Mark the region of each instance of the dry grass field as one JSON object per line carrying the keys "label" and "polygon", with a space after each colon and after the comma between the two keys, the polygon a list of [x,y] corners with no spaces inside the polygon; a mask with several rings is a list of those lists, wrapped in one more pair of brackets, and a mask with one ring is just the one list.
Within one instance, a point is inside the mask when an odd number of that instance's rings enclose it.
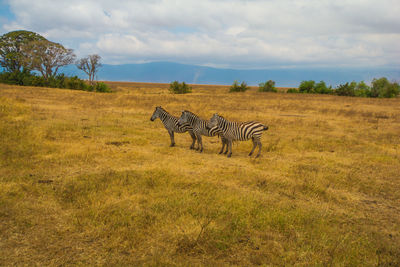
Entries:
{"label": "dry grass field", "polygon": [[[226,86],[193,86],[193,93],[185,95],[170,95],[167,84],[109,83],[115,92],[106,94],[56,89],[0,85],[0,265],[35,266],[102,266],[191,266],[195,265],[218,266],[222,265],[307,266],[400,266],[400,99],[366,99],[331,96],[275,93],[260,93],[254,88],[244,93],[229,93]],[[189,150],[191,139],[188,133],[175,135],[176,147],[169,147],[169,137],[160,120],[149,121],[156,105],[160,105],[176,116],[185,108],[207,119],[216,112],[231,120],[240,121],[257,120],[269,126],[262,139],[263,149],[260,159],[247,157],[252,145],[251,141],[234,143],[232,158],[217,154],[221,145],[219,138],[203,138],[204,153]]]}

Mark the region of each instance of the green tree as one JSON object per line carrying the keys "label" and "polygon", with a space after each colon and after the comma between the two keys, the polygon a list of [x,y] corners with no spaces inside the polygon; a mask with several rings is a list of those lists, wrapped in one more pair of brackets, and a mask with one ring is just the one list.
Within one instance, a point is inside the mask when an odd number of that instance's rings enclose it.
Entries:
{"label": "green tree", "polygon": [[22,47],[30,42],[35,41],[42,41],[47,40],[39,34],[28,31],[20,30],[18,31],[13,31],[0,36],[0,65],[4,68],[9,72],[21,72],[24,66],[23,61],[23,56],[21,52]]}
{"label": "green tree", "polygon": [[259,91],[262,92],[277,92],[277,90],[275,86],[275,81],[271,80],[268,81],[264,83],[260,83],[259,86]]}
{"label": "green tree", "polygon": [[355,88],[357,84],[356,82],[347,83],[349,82],[345,83],[347,84],[342,84],[338,86],[335,90],[335,94],[341,96],[355,96]]}
{"label": "green tree", "polygon": [[299,92],[302,93],[313,93],[314,91],[315,81],[311,80],[307,80],[309,81],[302,81],[299,87]]}
{"label": "green tree", "polygon": [[46,81],[51,77],[55,77],[60,67],[68,65],[73,63],[76,57],[72,49],[68,49],[60,44],[56,43],[46,40],[37,40],[24,44],[21,49],[23,56],[23,61],[24,65],[30,69],[39,71],[42,75]]}
{"label": "green tree", "polygon": [[329,89],[324,81],[320,81],[320,82],[315,84],[313,88],[313,92],[320,94],[328,94],[332,93],[332,90],[330,86]]}
{"label": "green tree", "polygon": [[246,82],[243,81],[239,86],[239,84],[237,80],[235,80],[230,88],[229,92],[243,92],[249,89],[249,88]]}
{"label": "green tree", "polygon": [[174,94],[180,94],[191,93],[191,87],[184,82],[180,83],[177,81],[173,81],[175,82],[170,83],[170,92]]}
{"label": "green tree", "polygon": [[355,90],[355,96],[362,97],[369,97],[371,92],[371,88],[363,81],[361,81],[356,85]]}
{"label": "green tree", "polygon": [[371,92],[371,97],[384,97],[388,98],[395,97],[399,95],[400,89],[400,87],[398,83],[394,82],[393,83],[389,82],[387,78],[383,77],[378,79],[373,79],[372,83]]}

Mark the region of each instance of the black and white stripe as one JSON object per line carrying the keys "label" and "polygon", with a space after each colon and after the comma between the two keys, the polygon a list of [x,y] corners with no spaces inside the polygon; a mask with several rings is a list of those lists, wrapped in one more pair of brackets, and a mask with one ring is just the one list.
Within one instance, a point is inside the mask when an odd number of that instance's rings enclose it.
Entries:
{"label": "black and white stripe", "polygon": [[[186,111],[183,111],[181,116],[178,121],[180,124],[189,123],[192,128],[197,140],[198,145],[197,150],[203,151],[202,136],[202,135],[210,137],[218,135],[219,136],[221,136],[222,146],[222,147],[219,153],[221,154],[223,151],[226,144],[227,146],[227,142],[225,138],[223,138],[222,133],[217,126],[211,127],[210,128],[207,121],[202,119],[195,114],[189,111],[184,110]],[[225,154],[228,150],[226,149]]]}
{"label": "black and white stripe", "polygon": [[258,122],[253,121],[240,123],[236,122],[231,122],[222,117],[215,113],[211,119],[208,126],[213,127],[217,126],[227,140],[229,152],[227,156],[231,158],[232,150],[232,141],[243,141],[247,140],[252,139],[253,143],[253,147],[249,155],[250,156],[252,155],[256,147],[259,146],[259,150],[256,157],[260,156],[262,144],[261,143],[261,138],[263,131],[268,130],[268,126],[266,126]]}
{"label": "black and white stripe", "polygon": [[173,116],[160,106],[159,106],[157,107],[156,107],[154,112],[150,119],[153,122],[156,118],[160,118],[164,126],[167,130],[170,136],[171,142],[170,147],[171,145],[171,147],[175,145],[174,136],[174,132],[178,133],[182,133],[189,132],[192,138],[192,143],[189,149],[193,149],[196,139],[195,133],[194,135],[193,130],[189,123],[185,123],[179,124],[178,122],[178,118]]}

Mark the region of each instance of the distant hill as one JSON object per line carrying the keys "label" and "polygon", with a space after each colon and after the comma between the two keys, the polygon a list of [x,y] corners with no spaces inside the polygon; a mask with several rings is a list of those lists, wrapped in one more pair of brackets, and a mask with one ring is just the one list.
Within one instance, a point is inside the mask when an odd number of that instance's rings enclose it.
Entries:
{"label": "distant hill", "polygon": [[[215,68],[166,62],[155,62],[151,63],[114,65],[104,64],[98,73],[97,80],[118,81],[151,82],[168,83],[175,80],[184,81],[188,83],[207,84],[221,84],[230,85],[234,80],[245,81],[250,85],[257,85],[270,79],[275,81],[277,86],[284,87],[297,87],[301,81],[306,80],[324,81],[329,85],[335,86],[342,83],[363,80],[368,83],[374,78],[386,77],[390,80],[400,80],[400,69],[392,68],[309,68],[265,69],[243,70]],[[86,78],[85,74],[72,65],[63,69],[63,72],[69,75],[77,75],[82,78]]]}

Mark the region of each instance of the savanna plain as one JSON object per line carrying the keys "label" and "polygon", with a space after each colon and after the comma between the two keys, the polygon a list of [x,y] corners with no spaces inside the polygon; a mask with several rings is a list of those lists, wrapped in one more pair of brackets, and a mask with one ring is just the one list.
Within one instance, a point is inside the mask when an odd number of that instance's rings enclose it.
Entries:
{"label": "savanna plain", "polygon": [[[253,265],[278,266],[400,266],[400,99],[374,99],[316,95],[257,92],[256,87],[244,93],[228,93],[228,86],[193,85],[193,93],[182,95],[170,94],[168,84],[110,83],[114,93],[98,93],[47,88],[0,85],[0,265],[33,266],[127,266],[219,266],[224,265],[247,266]],[[203,137],[204,153],[189,150],[191,139],[188,133],[175,134],[176,147],[169,147],[170,139],[160,120],[150,121],[154,108],[160,105],[178,117],[184,108],[208,119],[216,112],[230,120],[237,121],[257,120],[269,126],[269,130],[263,133],[261,158],[247,157],[252,147],[251,141],[234,143],[232,159],[219,154],[220,139]]]}

